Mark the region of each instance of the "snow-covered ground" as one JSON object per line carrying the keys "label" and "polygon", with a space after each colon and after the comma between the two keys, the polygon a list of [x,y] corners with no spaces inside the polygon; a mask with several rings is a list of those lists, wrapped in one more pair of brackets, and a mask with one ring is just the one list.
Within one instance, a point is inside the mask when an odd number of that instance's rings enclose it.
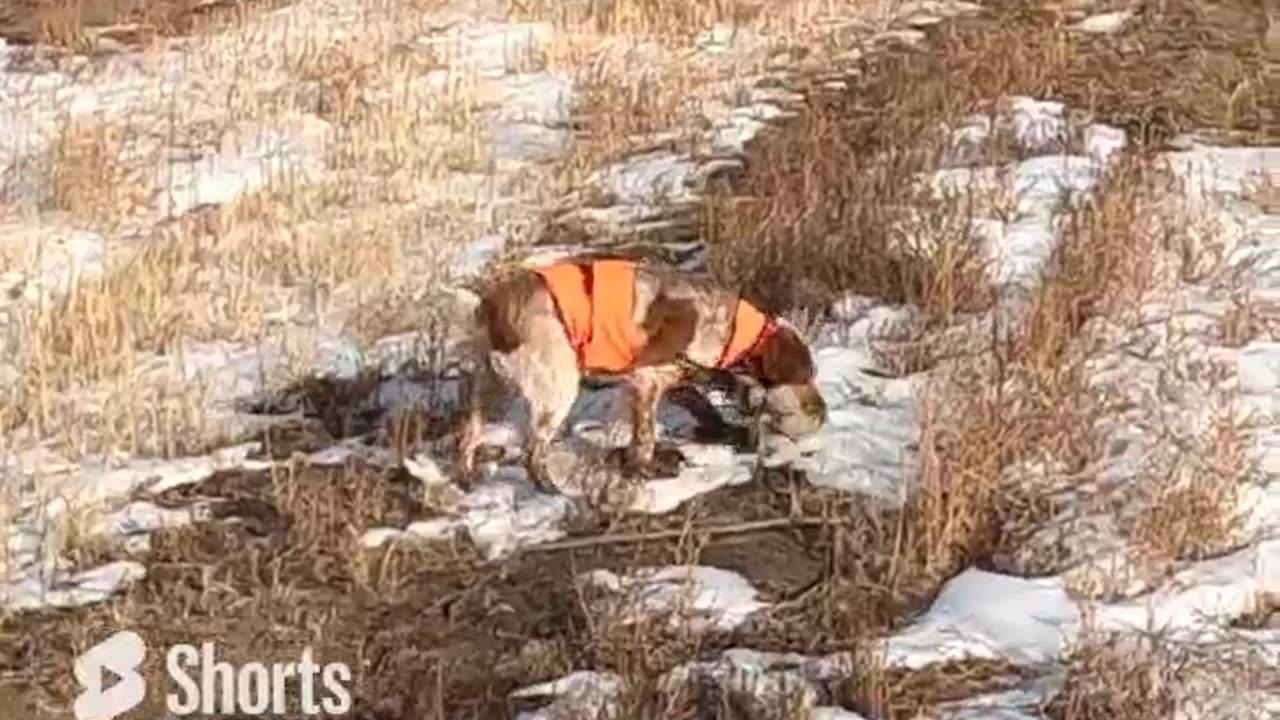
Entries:
{"label": "snow-covered ground", "polygon": [[[406,92],[423,113],[446,106],[461,93],[487,98],[469,131],[494,157],[486,175],[462,171],[404,181],[413,195],[467,204],[476,216],[515,218],[544,162],[569,153],[573,80],[558,68],[530,70],[529,57],[554,42],[549,24],[500,22],[458,6],[426,16],[369,16],[347,0],[296,3],[225,34],[164,42],[158,50],[11,67],[16,49],[0,45],[0,83],[0,173],[16,211],[0,217],[0,315],[15,329],[24,311],[103,271],[109,256],[136,251],[145,228],[202,205],[230,203],[284,175],[323,182],[337,129],[304,104],[284,48],[349,43],[376,36],[380,45],[434,53],[441,66],[417,74],[402,87],[372,85],[359,88],[367,103]],[[1228,628],[1266,595],[1280,593],[1280,347],[1273,330],[1232,346],[1217,334],[1231,296],[1210,281],[1171,276],[1161,302],[1138,308],[1140,324],[1094,320],[1085,335],[1097,341],[1091,385],[1117,399],[1097,430],[1108,450],[1088,488],[1055,474],[1051,457],[1041,467],[1010,469],[1062,490],[1058,511],[994,571],[968,569],[950,580],[920,619],[881,642],[886,665],[916,669],[956,659],[998,659],[1039,672],[1023,689],[938,708],[937,718],[1027,718],[1059,686],[1061,664],[1092,631],[1162,631],[1189,652],[1248,645],[1275,661],[1280,654],[1277,632]],[[897,506],[910,493],[926,373],[886,377],[872,345],[880,327],[912,317],[912,310],[852,296],[814,334],[819,383],[831,409],[829,426],[802,446],[774,442],[761,457],[691,442],[693,419],[673,404],[661,407],[662,429],[689,460],[676,478],[649,481],[621,496],[629,511],[663,514],[712,489],[748,482],[758,463],[792,462],[812,482]],[[174,461],[128,457],[121,453],[76,457],[24,426],[7,438],[0,485],[7,546],[0,563],[0,605],[11,610],[96,603],[146,572],[139,562],[117,562],[68,576],[56,551],[66,533],[111,534],[144,546],[150,530],[201,520],[201,508],[173,511],[127,497],[199,482],[221,469],[265,469],[254,442]],[[978,223],[1014,313],[1052,251],[1064,190],[1085,197],[1126,143],[1123,131],[1100,125],[1072,127],[1061,104],[1006,97],[1001,129],[978,117],[957,125],[951,166],[922,181],[942,192],[1010,192],[1012,212]],[[550,460],[564,495],[539,493],[517,465],[489,463],[483,480],[465,495],[448,485],[448,454],[431,446],[405,464],[409,471],[445,499],[441,518],[367,532],[365,545],[465,534],[489,559],[563,536],[577,496],[599,492],[584,460],[627,433],[621,392],[608,388],[583,393]],[[1200,244],[1219,253],[1257,302],[1280,303],[1280,216],[1249,198],[1263,173],[1277,183],[1280,154],[1275,148],[1216,148],[1192,143],[1163,158],[1187,186],[1168,206],[1198,228]],[[662,226],[669,204],[695,200],[708,175],[740,161],[744,143],[766,124],[795,112],[796,97],[743,80],[737,105],[708,90],[711,125],[698,158],[658,149],[600,168],[585,181],[612,203],[568,210],[593,227]],[[1142,478],[1167,465],[1173,482],[1192,483],[1217,459],[1203,443],[1212,420],[1230,412],[1250,420],[1241,430],[1250,477],[1238,488],[1239,527],[1214,557],[1139,573],[1143,559],[1116,526],[1115,505],[1144,513]],[[69,117],[169,129],[140,134],[126,150],[161,184],[114,236],[64,216],[34,215],[53,182],[43,161]],[[682,610],[690,622],[731,630],[767,606],[747,580],[727,570],[695,566],[584,574],[607,614]],[[286,342],[271,336],[259,342],[191,341],[182,353],[144,358],[136,381],[199,385],[206,414],[238,428],[284,419],[247,417],[241,408],[291,363]],[[772,709],[797,703],[823,718],[858,717],[828,704],[822,685],[851,671],[849,656],[802,657],[737,648],[713,662],[690,663],[672,670],[672,683],[697,675]],[[396,334],[367,345],[342,328],[349,309],[338,300],[310,327],[281,329],[308,338],[308,368],[342,377],[403,358],[414,338]],[[621,688],[621,678],[584,670],[515,694],[552,701],[526,718],[555,717],[556,708],[603,707]],[[481,270],[508,247],[514,225],[487,220],[468,227],[471,241],[449,248],[454,270],[431,276],[451,280]],[[1245,718],[1280,712],[1280,693],[1232,697],[1226,686],[1183,703],[1181,718]],[[765,40],[745,32],[708,36],[695,61],[719,70],[769,52]],[[1026,158],[1002,170],[974,166],[967,150],[998,129],[1014,136]],[[388,410],[419,401],[426,389],[397,379],[377,387],[368,404]],[[355,454],[382,466],[397,462],[389,453],[354,441],[311,455],[310,462],[330,465]],[[519,408],[486,428],[486,441],[515,454],[522,422]],[[174,112],[183,128],[218,121],[221,135],[210,141],[169,146]],[[957,4],[917,3],[888,32],[935,21]],[[1100,16],[1080,25],[1087,32],[1110,32],[1129,18]],[[19,364],[0,359],[0,382],[19,382]],[[1179,458],[1164,457],[1170,434],[1191,448]],[[288,90],[291,112],[267,111]],[[443,402],[456,401],[455,380],[444,381]],[[430,124],[426,131],[449,141],[450,129]],[[572,250],[548,246],[538,258]]]}
{"label": "snow-covered ground", "polygon": [[[26,318],[36,308],[112,267],[120,267],[147,242],[151,230],[192,209],[223,205],[283,181],[308,191],[354,182],[343,174],[344,138],[308,94],[307,66],[319,48],[334,49],[354,62],[386,63],[379,53],[424,54],[430,63],[383,75],[356,89],[361,103],[394,100],[396,113],[431,118],[418,145],[430,146],[438,131],[441,146],[480,144],[493,161],[483,174],[467,169],[381,181],[422,199],[401,207],[321,208],[319,218],[297,213],[291,242],[319,233],[349,244],[364,241],[358,234],[334,235],[332,229],[465,206],[485,221],[467,224],[471,235],[442,249],[434,236],[416,237],[401,258],[419,275],[417,297],[464,305],[468,298],[448,287],[517,241],[522,220],[509,207],[543,203],[529,177],[546,179],[542,157],[527,157],[529,138],[562,154],[575,90],[566,68],[530,69],[530,54],[566,52],[549,23],[507,22],[499,14],[456,3],[428,13],[392,3],[385,12],[363,12],[359,2],[304,1],[262,15],[226,33],[163,40],[149,50],[108,53],[94,61],[0,45],[0,99],[7,212],[0,220],[6,286],[0,309],[13,359],[0,362],[0,377],[13,393],[26,382],[20,369],[34,351]],[[131,415],[152,416],[151,403],[167,397],[182,408],[168,416],[214,438],[241,436],[288,416],[263,417],[243,411],[289,378],[314,374],[346,379],[369,367],[393,370],[414,354],[417,333],[397,333],[364,344],[344,325],[353,311],[351,294],[338,286],[323,305],[302,309],[299,288],[274,288],[270,299],[282,305],[262,315],[269,329],[256,341],[180,338],[178,352],[139,352],[122,382],[80,385],[62,393],[39,385],[49,405],[73,409],[66,423],[79,433],[55,442],[27,423],[5,437],[5,488],[9,515],[6,605],[37,606],[51,579],[46,568],[50,521],[64,522],[65,507],[84,514],[174,472],[195,483],[188,467],[227,467],[213,458],[135,459],[93,430],[136,402]],[[586,190],[612,198],[607,223],[664,222],[650,217],[662,204],[694,196],[710,171],[740,162],[743,145],[768,119],[787,115],[799,97],[770,88],[751,89],[763,76],[742,74],[769,62],[770,44],[745,28],[710,38],[684,64],[687,74],[714,79],[691,89],[705,96],[706,146],[696,158],[663,151],[631,157],[585,178]],[[64,212],[44,209],[63,169],[49,157],[74,120],[126,132],[132,138],[118,147],[124,164],[141,167],[149,194],[108,233]],[[480,545],[509,551],[515,542],[503,523],[543,538],[558,534],[552,526],[567,506],[560,500],[533,498],[495,527],[491,507],[514,508],[513,498],[527,495],[527,484],[509,475],[460,505],[459,522],[474,524]],[[640,493],[635,506],[659,513],[700,492],[747,479],[748,461],[733,470],[698,470]],[[617,408],[614,393],[584,397],[575,423]],[[659,58],[663,48],[644,42],[620,49],[628,59]],[[167,429],[143,424],[133,437],[149,448]],[[469,107],[465,131],[455,132],[446,124],[459,104]],[[895,465],[890,439],[867,467]],[[724,452],[693,449],[689,453],[713,467]],[[930,5],[912,14],[970,11],[959,2],[953,10]],[[389,144],[394,138],[375,135],[360,142]],[[380,399],[399,404],[394,387]],[[505,212],[512,219],[494,226],[493,218]],[[428,336],[429,345],[452,341]]]}
{"label": "snow-covered ground", "polygon": [[[1092,384],[1123,398],[1099,423],[1104,445],[1113,449],[1097,469],[1097,481],[1084,487],[1063,476],[1059,514],[1037,530],[1007,563],[1006,574],[969,568],[945,584],[929,610],[908,628],[882,640],[883,661],[889,666],[919,669],[948,661],[998,660],[1045,673],[1043,680],[1022,689],[939,708],[937,717],[1038,718],[1037,707],[1061,686],[1055,666],[1096,632],[1157,633],[1187,656],[1256,652],[1252,662],[1275,668],[1280,637],[1273,631],[1228,628],[1280,591],[1280,486],[1276,415],[1280,405],[1280,346],[1265,332],[1235,347],[1219,336],[1230,289],[1176,278],[1161,302],[1142,307],[1136,327],[1098,320],[1085,336],[1099,338]],[[872,366],[864,335],[841,333],[842,346],[819,349],[821,383],[833,405],[832,422],[816,452],[800,461],[815,469],[811,482],[840,477],[839,487],[886,497],[901,496],[917,412],[908,389],[913,379],[874,380],[858,371]],[[1275,303],[1280,276],[1280,218],[1247,200],[1255,184],[1280,173],[1280,153],[1273,149],[1192,146],[1162,158],[1185,186],[1166,206],[1199,229],[1199,241],[1225,258],[1227,272],[1248,287],[1255,299]],[[1167,461],[1169,432],[1187,443],[1165,490],[1190,484],[1225,460],[1205,440],[1212,416],[1230,410],[1239,421],[1247,476],[1234,478],[1238,522],[1220,556],[1172,565],[1139,582],[1137,549],[1115,529],[1117,503],[1129,514],[1150,512],[1152,499],[1138,494],[1153,464]],[[1018,163],[1012,174],[1018,209],[1010,223],[990,219],[986,226],[1004,283],[1012,291],[1033,280],[1054,242],[1053,220],[1062,188],[1087,193],[1124,136],[1112,128],[1094,127],[1085,132],[1087,155],[1065,156],[1050,152]],[[1257,690],[1246,692],[1224,679],[1198,683],[1179,697],[1179,718],[1269,718],[1280,709],[1280,695]],[[752,677],[739,682],[788,696],[782,680],[808,677],[810,696],[832,666],[853,661],[846,657],[741,660],[727,652],[722,663]],[[1013,98],[1011,123],[1029,150],[1066,137],[1061,105]],[[732,581],[724,587],[724,618],[740,616],[756,602]],[[938,172],[937,184],[960,192],[975,185],[956,176],[994,172],[968,169]],[[705,672],[705,663],[679,668],[678,672]],[[858,318],[892,310],[873,306]]]}

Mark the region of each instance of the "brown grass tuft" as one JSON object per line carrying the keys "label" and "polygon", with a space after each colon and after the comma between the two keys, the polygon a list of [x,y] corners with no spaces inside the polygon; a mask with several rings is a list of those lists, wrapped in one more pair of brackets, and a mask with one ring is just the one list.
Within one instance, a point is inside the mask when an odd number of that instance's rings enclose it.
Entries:
{"label": "brown grass tuft", "polygon": [[1175,453],[1174,457],[1162,462],[1158,461],[1138,478],[1139,490],[1147,496],[1143,500],[1144,512],[1137,513],[1129,533],[1139,545],[1161,557],[1179,560],[1202,560],[1234,549],[1241,541],[1240,535],[1242,516],[1239,498],[1242,487],[1255,472],[1251,462],[1249,430],[1246,421],[1229,408],[1213,415],[1203,437],[1195,438],[1192,446]]}
{"label": "brown grass tuft", "polygon": [[136,131],[123,124],[104,121],[71,120],[65,124],[44,160],[48,176],[47,196],[42,204],[41,210],[66,212],[81,222],[107,226],[138,213],[149,206],[151,185],[144,169],[129,162],[131,147]]}
{"label": "brown grass tuft", "polygon": [[563,31],[589,31],[603,35],[659,38],[676,46],[687,46],[697,34],[720,22],[739,24],[753,16],[760,6],[756,3],[739,0],[696,0],[692,2],[678,2],[671,0],[626,0],[606,3],[576,2],[561,3],[544,0],[521,0],[513,4],[513,17],[524,20],[550,21]]}
{"label": "brown grass tuft", "polygon": [[1175,709],[1174,685],[1175,671],[1172,659],[1155,641],[1126,641],[1119,637],[1086,644],[1077,651],[1070,664],[1065,685],[1044,710],[1051,720],[1092,720],[1096,718],[1114,718],[1118,720],[1153,720],[1169,717]]}
{"label": "brown grass tuft", "polygon": [[1005,662],[979,660],[943,663],[918,670],[887,669],[880,666],[879,659],[870,654],[865,654],[854,666],[861,669],[840,688],[841,702],[846,706],[857,708],[868,717],[883,720],[911,720],[922,717],[931,717],[930,711],[939,705],[1012,688],[1026,672]]}
{"label": "brown grass tuft", "polygon": [[213,30],[243,22],[250,12],[259,12],[288,4],[290,0],[253,0],[237,2],[230,0],[11,0],[0,12],[0,36],[18,44],[45,43],[78,51],[92,50],[102,37],[130,44],[146,45],[156,36],[173,36]]}

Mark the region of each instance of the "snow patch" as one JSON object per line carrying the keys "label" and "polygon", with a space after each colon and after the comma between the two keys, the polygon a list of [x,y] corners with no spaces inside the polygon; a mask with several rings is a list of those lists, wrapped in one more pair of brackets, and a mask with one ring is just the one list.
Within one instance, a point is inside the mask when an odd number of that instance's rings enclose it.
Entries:
{"label": "snow patch", "polygon": [[330,130],[329,123],[311,115],[283,118],[269,125],[242,123],[238,132],[225,138],[220,152],[194,160],[171,160],[156,175],[167,180],[158,197],[158,211],[167,216],[181,215],[198,206],[230,203],[242,195],[266,187],[273,181],[288,177],[288,182],[299,182],[319,176],[323,169],[326,137]]}
{"label": "snow patch", "polygon": [[0,606],[10,611],[32,610],[44,607],[65,608],[82,606],[102,602],[131,583],[145,577],[146,569],[141,563],[130,561],[119,561],[81,572],[55,584],[47,584],[44,578],[26,577],[11,583],[0,583]]}
{"label": "snow patch", "polygon": [[96,232],[54,222],[35,225],[24,223],[0,222],[0,256],[9,260],[14,268],[0,276],[0,309],[16,300],[31,303],[51,300],[66,293],[77,284],[101,277],[106,259],[106,239]]}
{"label": "snow patch", "polygon": [[519,700],[542,700],[551,699],[550,703],[534,711],[519,712],[516,716],[517,720],[557,720],[564,717],[573,717],[588,711],[593,718],[603,719],[616,717],[618,712],[616,699],[623,688],[623,680],[613,673],[590,671],[575,671],[559,679],[521,688],[511,693],[509,697]]}
{"label": "snow patch", "polygon": [[638,568],[621,575],[602,569],[594,570],[579,577],[579,583],[599,592],[590,604],[593,612],[612,621],[628,624],[639,622],[649,616],[670,614],[670,625],[687,626],[696,632],[706,630],[731,631],[744,622],[750,615],[767,606],[758,600],[756,591],[747,580],[737,573],[717,568],[698,566],[670,566],[662,568]]}
{"label": "snow patch", "polygon": [[936,663],[969,659],[1003,660],[1018,664],[1039,664],[1056,660],[1075,640],[1080,630],[1079,610],[1068,596],[1061,580],[1053,578],[1027,579],[997,574],[970,568],[946,583],[930,608],[920,620],[884,641],[882,648],[889,666],[917,669]]}
{"label": "snow patch", "polygon": [[1133,18],[1134,12],[1129,9],[1091,15],[1068,27],[1071,29],[1093,34],[1114,34],[1120,32],[1129,22]]}
{"label": "snow patch", "polygon": [[1169,581],[1151,593],[1131,600],[1105,605],[1097,609],[1096,616],[1101,627],[1112,630],[1146,631],[1154,629],[1183,633],[1229,622],[1253,610],[1264,593],[1280,592],[1280,539],[1260,543],[1223,557],[1195,563],[1174,575]]}

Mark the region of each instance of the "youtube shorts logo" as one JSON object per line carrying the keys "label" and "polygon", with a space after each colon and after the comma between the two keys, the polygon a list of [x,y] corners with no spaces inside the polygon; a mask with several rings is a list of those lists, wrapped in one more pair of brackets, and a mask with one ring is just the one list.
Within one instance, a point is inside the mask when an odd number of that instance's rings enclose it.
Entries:
{"label": "youtube shorts logo", "polygon": [[[178,643],[161,652],[168,679],[152,676],[156,699],[163,698],[170,717],[198,714],[205,716],[285,716],[291,713],[337,715],[347,714],[352,706],[351,669],[343,662],[317,663],[312,647],[303,647],[296,660],[268,662],[250,661],[237,665],[219,658],[215,642],[203,641],[199,645]],[[143,704],[149,687],[140,670],[148,648],[136,632],[121,630],[76,658],[72,671],[82,690],[71,707],[76,720],[113,720]]]}
{"label": "youtube shorts logo", "polygon": [[[138,671],[147,651],[140,635],[130,631],[120,631],[90,649],[75,660],[73,674],[83,690],[74,702],[73,711],[77,720],[111,720],[137,706],[143,701],[146,692],[145,683]],[[104,676],[108,673],[114,675],[117,680],[104,690]]]}

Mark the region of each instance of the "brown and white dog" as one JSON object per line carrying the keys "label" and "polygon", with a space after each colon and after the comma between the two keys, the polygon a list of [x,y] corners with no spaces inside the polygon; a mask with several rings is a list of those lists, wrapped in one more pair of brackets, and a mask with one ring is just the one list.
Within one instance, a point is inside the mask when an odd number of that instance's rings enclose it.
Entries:
{"label": "brown and white dog", "polygon": [[826,422],[826,406],[814,383],[814,363],[808,347],[798,331],[783,320],[764,313],[707,277],[611,257],[580,257],[518,270],[492,284],[482,295],[473,317],[476,368],[469,386],[466,416],[458,447],[460,483],[470,485],[482,425],[484,400],[498,383],[515,388],[528,401],[530,416],[523,455],[530,479],[545,489],[554,490],[544,462],[546,449],[565,420],[577,396],[583,373],[625,375],[631,396],[632,438],[626,454],[628,474],[651,475],[656,443],[656,409],[665,392],[688,377],[690,366],[734,371],[758,383],[766,410],[786,419],[783,433],[794,436],[814,432]]}

